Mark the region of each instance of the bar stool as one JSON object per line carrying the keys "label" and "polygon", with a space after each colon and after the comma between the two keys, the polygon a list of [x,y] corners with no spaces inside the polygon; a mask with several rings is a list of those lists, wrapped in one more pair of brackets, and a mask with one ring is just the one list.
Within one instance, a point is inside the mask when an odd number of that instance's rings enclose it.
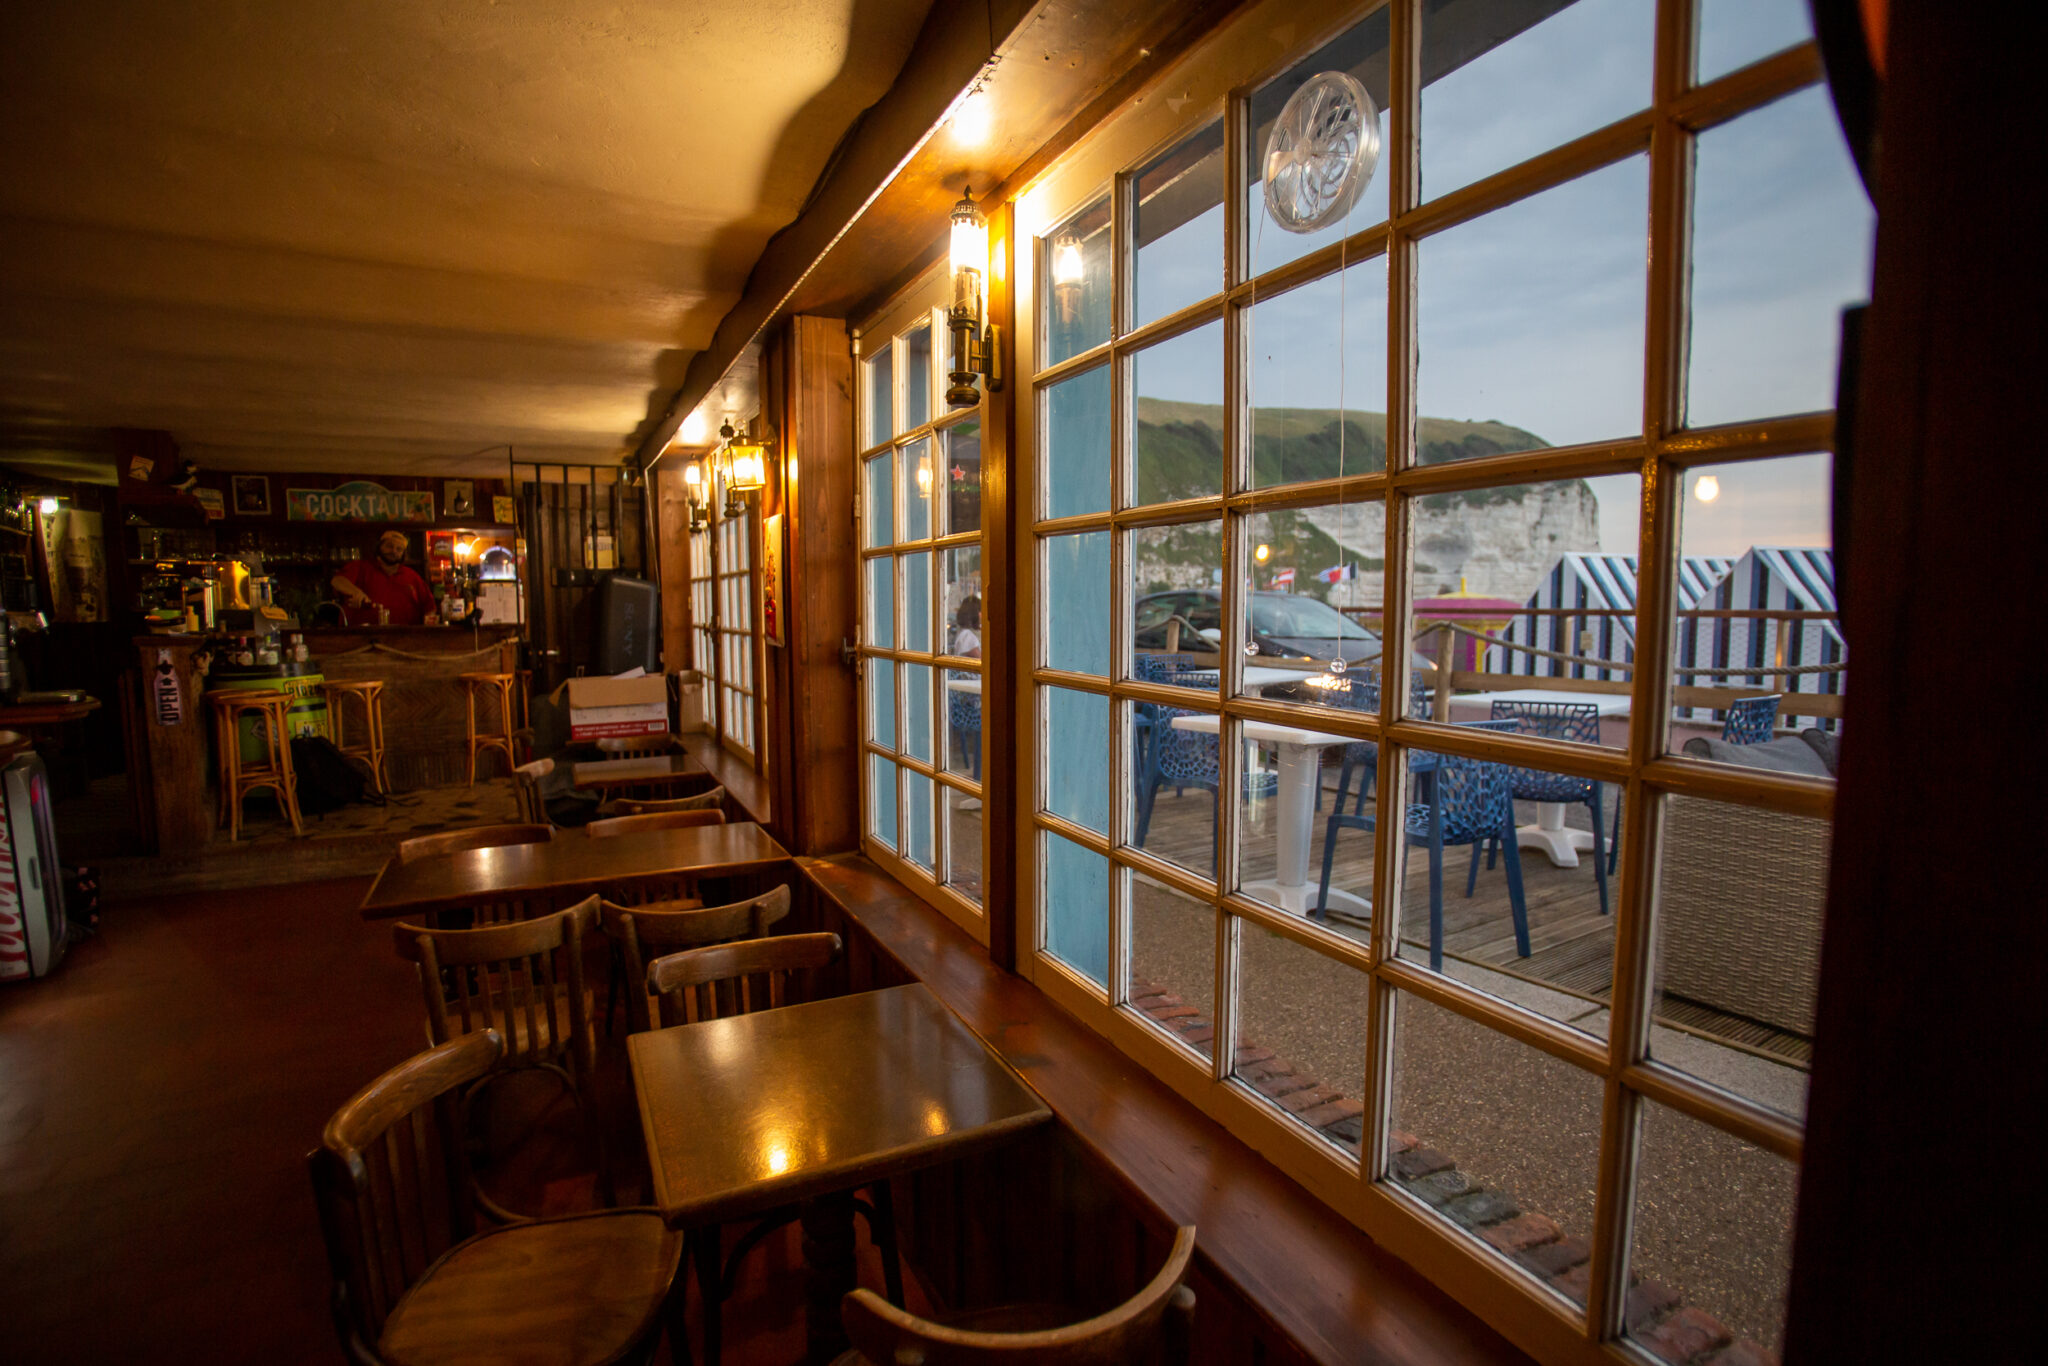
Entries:
{"label": "bar stool", "polygon": [[[370,767],[378,793],[388,795],[388,787],[384,771],[384,738],[381,708],[382,680],[364,681],[327,681],[320,686],[328,708],[330,737],[342,754],[364,758]],[[352,697],[361,702],[364,714],[365,741],[351,746],[345,742],[344,701]]]}
{"label": "bar stool", "polygon": [[[228,689],[206,693],[214,717],[221,802],[220,824],[229,825],[231,841],[239,839],[242,799],[251,791],[265,786],[275,791],[297,835],[304,833],[296,798],[296,780],[290,757],[287,711],[293,699],[284,691]],[[267,756],[262,764],[246,764],[240,752],[239,722],[245,713],[256,713]]]}
{"label": "bar stool", "polygon": [[[517,677],[512,673],[482,671],[461,673],[458,677],[466,691],[469,758],[468,781],[473,786],[475,781],[477,756],[481,752],[500,749],[504,754],[510,769],[518,765],[514,744],[513,695]],[[479,734],[477,705],[479,693],[497,698],[499,732]]]}

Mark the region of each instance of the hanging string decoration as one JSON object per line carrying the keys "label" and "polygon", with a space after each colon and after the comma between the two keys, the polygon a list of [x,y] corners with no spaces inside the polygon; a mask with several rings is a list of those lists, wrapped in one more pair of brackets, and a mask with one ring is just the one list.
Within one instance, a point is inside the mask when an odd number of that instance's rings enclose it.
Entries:
{"label": "hanging string decoration", "polygon": [[1330,71],[1313,76],[1287,100],[1268,135],[1264,164],[1264,200],[1269,215],[1285,230],[1300,234],[1313,232],[1343,218],[1364,191],[1376,168],[1381,146],[1377,107],[1363,86],[1346,72]]}

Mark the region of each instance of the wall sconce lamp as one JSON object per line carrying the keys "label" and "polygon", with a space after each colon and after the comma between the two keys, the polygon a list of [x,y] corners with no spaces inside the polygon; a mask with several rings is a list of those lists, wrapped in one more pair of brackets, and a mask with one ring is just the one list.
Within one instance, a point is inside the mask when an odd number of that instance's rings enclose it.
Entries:
{"label": "wall sconce lamp", "polygon": [[708,520],[708,505],[704,488],[704,468],[702,462],[693,460],[684,465],[682,474],[689,511],[689,530],[694,533],[703,529]]}
{"label": "wall sconce lamp", "polygon": [[1003,382],[998,355],[1000,331],[996,325],[983,326],[988,254],[987,225],[969,190],[955,206],[950,217],[950,251],[954,299],[948,311],[951,346],[950,386],[945,397],[950,407],[973,407],[981,398],[974,381],[984,375],[990,392],[1002,390]]}
{"label": "wall sconce lamp", "polygon": [[721,475],[727,491],[725,513],[726,517],[738,517],[745,511],[744,494],[760,491],[765,485],[766,442],[740,441],[729,420],[721,426],[722,445],[718,454]]}
{"label": "wall sconce lamp", "polygon": [[1061,325],[1071,327],[1078,321],[1085,270],[1085,264],[1081,241],[1074,235],[1068,234],[1059,238],[1053,245],[1050,264],[1054,298]]}

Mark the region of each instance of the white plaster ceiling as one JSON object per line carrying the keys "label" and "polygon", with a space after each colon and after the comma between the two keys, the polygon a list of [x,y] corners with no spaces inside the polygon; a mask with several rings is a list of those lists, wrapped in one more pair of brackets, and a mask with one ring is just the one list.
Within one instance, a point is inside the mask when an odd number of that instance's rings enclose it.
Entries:
{"label": "white plaster ceiling", "polygon": [[206,467],[366,473],[497,471],[509,443],[523,460],[614,461],[708,341],[771,234],[795,217],[842,133],[895,80],[930,0],[683,0],[630,6],[602,0],[326,0],[313,4],[239,0],[41,0],[0,8],[0,462],[94,461],[111,427],[163,428]]}

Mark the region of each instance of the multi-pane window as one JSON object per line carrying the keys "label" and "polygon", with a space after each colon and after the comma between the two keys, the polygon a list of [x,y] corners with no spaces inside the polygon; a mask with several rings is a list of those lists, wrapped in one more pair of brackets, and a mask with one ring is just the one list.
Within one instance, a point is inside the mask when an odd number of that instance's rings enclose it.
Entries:
{"label": "multi-pane window", "polygon": [[705,524],[688,535],[691,639],[695,665],[707,684],[707,718],[722,743],[759,768],[763,763],[757,659],[762,640],[755,605],[756,581],[753,569],[757,513],[750,501],[735,515],[727,515],[724,488],[713,461],[707,461]]}
{"label": "multi-pane window", "polygon": [[985,840],[981,798],[984,753],[981,487],[982,423],[980,407],[947,410],[943,403],[944,314],[933,307],[947,280],[934,276],[914,285],[895,306],[860,331],[858,418],[859,457],[863,831],[866,850],[980,936]]}
{"label": "multi-pane window", "polygon": [[[1391,0],[1306,32],[1296,6],[1252,5],[1174,71],[1169,98],[1142,101],[1093,133],[1018,200],[1019,479],[1036,515],[1021,574],[1028,630],[1030,848],[1019,850],[1025,962],[1037,982],[1547,1360],[1705,1352],[1745,1340],[1774,1353],[1782,1327],[1846,655],[1835,614],[1827,497],[1838,311],[1867,292],[1872,219],[1830,111],[1797,0]],[[1276,144],[1313,79],[1368,101]],[[1334,190],[1329,220],[1299,211],[1307,187]]]}

